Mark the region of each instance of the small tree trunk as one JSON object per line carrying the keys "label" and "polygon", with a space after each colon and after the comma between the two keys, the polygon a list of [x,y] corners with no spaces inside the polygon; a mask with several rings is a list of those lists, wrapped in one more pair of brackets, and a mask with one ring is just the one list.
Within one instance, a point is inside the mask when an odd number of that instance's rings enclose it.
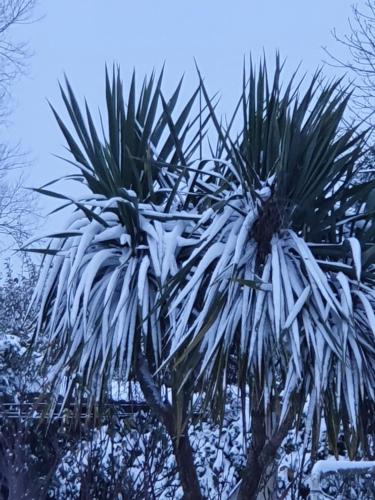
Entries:
{"label": "small tree trunk", "polygon": [[251,446],[248,452],[247,460],[238,497],[238,500],[255,500],[264,471],[262,466],[259,461],[261,452],[265,444],[266,439],[265,428],[265,419],[264,412],[254,409],[251,414],[251,427],[252,441]]}
{"label": "small tree trunk", "polygon": [[180,436],[177,446],[174,446],[174,451],[180,478],[185,500],[199,500],[203,498],[201,492],[198,478],[195,465],[194,466],[193,452],[186,428],[186,434]]}
{"label": "small tree trunk", "polygon": [[279,447],[286,436],[294,420],[294,412],[291,408],[284,420],[276,429],[270,439],[267,439],[264,426],[265,418],[263,411],[254,410],[252,413],[252,419],[251,423],[252,431],[252,444],[248,454],[247,461],[238,497],[238,500],[256,500],[261,494],[260,488],[263,482],[266,478],[267,471],[271,469],[276,458]]}
{"label": "small tree trunk", "polygon": [[160,388],[156,385],[148,366],[147,360],[143,354],[139,351],[138,358],[138,367],[137,372],[138,380],[147,403],[154,414],[165,427],[171,439],[180,479],[184,495],[184,500],[202,500],[202,496],[196,469],[194,463],[193,452],[187,430],[181,435],[177,437],[177,428],[174,410],[170,403],[162,400],[160,392]]}

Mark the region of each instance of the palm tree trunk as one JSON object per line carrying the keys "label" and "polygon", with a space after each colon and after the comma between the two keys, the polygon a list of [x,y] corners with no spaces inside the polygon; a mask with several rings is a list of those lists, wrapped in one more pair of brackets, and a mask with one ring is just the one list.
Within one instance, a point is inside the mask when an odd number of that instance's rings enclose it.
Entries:
{"label": "palm tree trunk", "polygon": [[192,447],[187,432],[179,438],[177,446],[174,446],[174,450],[178,469],[185,500],[199,500],[203,498],[201,492],[198,477],[194,463]]}
{"label": "palm tree trunk", "polygon": [[292,406],[283,421],[275,430],[271,437],[268,440],[265,431],[265,416],[263,411],[256,409],[252,411],[251,418],[252,444],[249,450],[245,470],[242,479],[242,481],[238,496],[238,500],[255,500],[261,497],[262,494],[261,489],[262,483],[265,482],[267,473],[272,470],[272,466],[275,461],[279,447],[290,429],[294,419],[294,412]]}
{"label": "palm tree trunk", "polygon": [[255,500],[258,492],[260,483],[264,473],[263,467],[259,460],[261,452],[265,444],[266,439],[265,428],[265,419],[264,412],[254,409],[251,414],[251,427],[252,441],[251,446],[248,452],[247,460],[245,470],[243,474],[242,481],[238,497],[238,500]]}
{"label": "palm tree trunk", "polygon": [[202,500],[202,496],[196,469],[194,463],[193,452],[187,430],[181,435],[177,437],[177,429],[173,406],[167,401],[163,401],[160,393],[160,389],[156,384],[153,378],[146,359],[142,352],[139,351],[137,361],[137,377],[147,403],[154,414],[165,427],[171,439],[184,496],[184,500]]}

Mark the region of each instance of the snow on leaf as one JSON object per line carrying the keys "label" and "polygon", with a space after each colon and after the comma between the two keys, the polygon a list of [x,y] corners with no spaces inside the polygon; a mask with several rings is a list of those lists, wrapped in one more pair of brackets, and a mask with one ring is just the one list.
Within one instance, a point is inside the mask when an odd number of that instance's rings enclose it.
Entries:
{"label": "snow on leaf", "polygon": [[363,292],[358,290],[354,290],[354,294],[358,296],[362,303],[372,332],[375,337],[375,315],[374,310],[369,300]]}
{"label": "snow on leaf", "polygon": [[271,242],[271,248],[272,270],[272,286],[273,308],[273,312],[274,322],[275,326],[276,338],[279,339],[281,327],[281,298],[282,294],[281,281],[280,265],[278,251],[278,238],[274,236]]}
{"label": "snow on leaf", "polygon": [[356,272],[357,280],[360,281],[361,279],[362,264],[361,253],[361,247],[360,243],[358,239],[353,237],[349,237],[348,240],[351,247],[354,265]]}
{"label": "snow on leaf", "polygon": [[289,329],[292,324],[293,323],[304,306],[309,296],[311,291],[311,287],[308,285],[303,291],[295,303],[286,320],[283,326],[283,329]]}

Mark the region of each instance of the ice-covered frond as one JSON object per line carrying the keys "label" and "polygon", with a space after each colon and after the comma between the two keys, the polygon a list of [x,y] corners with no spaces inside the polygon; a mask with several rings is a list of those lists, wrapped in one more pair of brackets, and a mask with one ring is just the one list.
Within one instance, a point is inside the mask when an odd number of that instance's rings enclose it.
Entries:
{"label": "ice-covered frond", "polygon": [[[57,365],[65,369],[55,372],[54,383],[56,389],[64,376],[73,377],[77,382],[76,390],[86,391],[92,401],[101,400],[106,391],[106,383],[117,373],[126,379],[134,375],[134,361],[138,349],[142,349],[149,357],[155,369],[161,364],[170,318],[162,310],[164,306],[162,298],[166,284],[179,270],[178,258],[181,250],[192,245],[190,232],[192,224],[190,219],[179,218],[162,220],[149,214],[163,214],[161,210],[146,204],[138,205],[139,228],[142,244],[133,248],[130,237],[116,213],[109,210],[118,200],[107,200],[105,205],[92,199],[92,204],[101,209],[97,214],[106,222],[106,226],[96,220],[74,218],[65,230],[64,237],[57,238],[53,245],[58,255],[48,255],[38,283],[34,302],[39,306],[38,333],[46,338],[45,368]],[[79,234],[72,233],[71,227],[76,227],[79,222]]]}
{"label": "ice-covered frond", "polygon": [[[372,397],[375,378],[375,332],[374,295],[365,290],[360,282],[361,270],[360,247],[354,238],[348,242],[350,266],[340,258],[335,262],[319,260],[305,241],[292,230],[281,230],[271,237],[269,254],[260,255],[260,244],[255,237],[256,225],[259,216],[255,210],[244,215],[225,204],[215,215],[210,212],[210,223],[204,228],[188,259],[182,263],[181,280],[175,289],[171,309],[176,312],[175,328],[171,332],[171,356],[181,371],[195,373],[197,388],[203,386],[209,400],[215,401],[215,387],[232,372],[231,363],[236,359],[238,380],[260,378],[268,395],[268,406],[275,397],[282,401],[282,415],[285,415],[295,393],[316,394],[316,410],[330,391],[341,394],[340,405],[344,406],[354,429],[358,423],[360,402],[361,398]],[[289,386],[281,398],[280,387],[284,387]],[[333,264],[327,271],[325,265]]]}

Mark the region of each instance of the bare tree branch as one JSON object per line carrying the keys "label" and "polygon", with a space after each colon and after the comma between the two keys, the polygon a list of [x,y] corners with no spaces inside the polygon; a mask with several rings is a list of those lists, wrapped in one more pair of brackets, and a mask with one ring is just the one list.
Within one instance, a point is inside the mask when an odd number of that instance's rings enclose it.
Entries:
{"label": "bare tree branch", "polygon": [[8,108],[9,95],[11,84],[17,76],[24,71],[26,61],[29,55],[27,44],[21,41],[16,41],[13,35],[14,28],[22,24],[28,23],[33,21],[33,13],[36,0],[2,0],[0,3],[0,118],[4,116]]}
{"label": "bare tree branch", "polygon": [[[25,157],[21,154],[18,146],[13,146],[0,142],[0,252],[11,246],[20,245],[27,235],[27,229],[33,209],[33,196],[22,187],[23,181],[22,175],[13,175],[14,170],[26,165]],[[0,125],[4,127],[10,108],[12,84],[17,75],[23,72],[28,54],[27,45],[23,42],[16,41],[13,32],[14,28],[18,25],[32,22],[33,10],[35,6],[36,0],[0,0]]]}
{"label": "bare tree branch", "polygon": [[329,64],[335,67],[347,70],[347,75],[351,82],[353,87],[350,110],[355,118],[371,128],[375,127],[375,0],[366,0],[363,6],[359,7],[356,5],[352,7],[352,19],[349,20],[349,32],[344,35],[338,34],[336,30],[332,32],[334,39],[345,48],[348,54],[346,58],[341,58],[337,56],[331,51],[325,48]]}

